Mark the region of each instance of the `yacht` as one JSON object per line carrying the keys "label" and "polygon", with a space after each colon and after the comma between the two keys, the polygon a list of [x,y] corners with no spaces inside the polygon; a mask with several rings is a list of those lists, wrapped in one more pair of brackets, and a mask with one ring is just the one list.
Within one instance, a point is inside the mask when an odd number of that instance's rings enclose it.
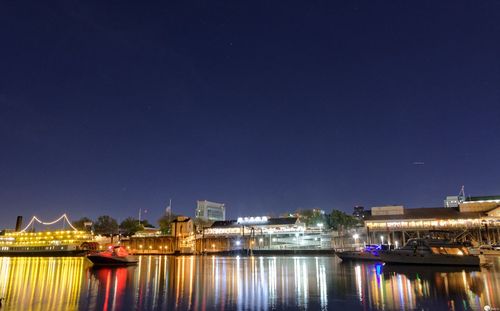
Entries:
{"label": "yacht", "polygon": [[446,240],[425,238],[423,239],[410,239],[404,247],[390,251],[380,253],[380,259],[388,264],[408,264],[431,265],[466,266],[479,266],[481,262],[480,256],[471,254],[468,249],[464,245]]}
{"label": "yacht", "polygon": [[388,245],[366,245],[363,249],[355,251],[351,250],[352,251],[336,251],[335,253],[341,260],[346,261],[381,261],[379,255],[380,253],[389,249]]}

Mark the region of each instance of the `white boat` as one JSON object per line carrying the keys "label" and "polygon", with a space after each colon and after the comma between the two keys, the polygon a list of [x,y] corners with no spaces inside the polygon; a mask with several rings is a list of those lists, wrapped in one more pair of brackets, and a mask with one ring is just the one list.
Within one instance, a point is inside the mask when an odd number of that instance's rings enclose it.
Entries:
{"label": "white boat", "polygon": [[433,239],[410,239],[404,247],[394,250],[380,253],[380,259],[388,264],[408,264],[431,265],[465,266],[479,266],[481,262],[480,256],[471,254],[467,248],[461,244],[451,242],[447,240]]}
{"label": "white boat", "polygon": [[359,250],[341,251],[335,251],[335,255],[339,257],[343,261],[381,261],[379,254],[384,251],[389,249],[388,245],[366,245],[363,249]]}

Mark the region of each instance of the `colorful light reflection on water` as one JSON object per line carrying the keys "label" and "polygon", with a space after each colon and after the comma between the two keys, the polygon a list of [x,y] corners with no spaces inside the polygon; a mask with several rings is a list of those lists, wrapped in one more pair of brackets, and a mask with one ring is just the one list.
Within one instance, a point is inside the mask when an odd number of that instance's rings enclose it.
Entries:
{"label": "colorful light reflection on water", "polygon": [[474,270],[409,266],[384,266],[378,263],[341,263],[336,257],[226,257],[204,256],[142,256],[137,267],[92,268],[85,258],[0,258],[0,297],[6,297],[1,310],[166,310],[197,310],[298,309],[325,310],[343,308],[347,310],[482,310],[484,305],[500,308],[500,257],[491,267]]}

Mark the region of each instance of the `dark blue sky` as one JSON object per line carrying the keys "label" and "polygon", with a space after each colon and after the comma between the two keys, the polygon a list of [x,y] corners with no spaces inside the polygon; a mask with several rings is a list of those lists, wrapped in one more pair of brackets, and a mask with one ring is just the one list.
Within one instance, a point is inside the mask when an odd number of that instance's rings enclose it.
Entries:
{"label": "dark blue sky", "polygon": [[148,219],[156,221],[172,197],[174,212],[193,215],[197,198],[227,203],[229,217],[287,212],[302,208],[342,209],[350,212],[353,205],[403,204],[407,206],[441,206],[444,196],[457,194],[463,183],[470,195],[500,194],[500,1],[249,1],[164,1],[148,5],[143,1],[4,1],[0,2],[0,206],[2,213],[0,227],[12,227],[18,214],[28,217],[35,214],[50,219],[66,211],[73,219],[109,214],[119,219],[137,215],[139,208],[148,208]]}

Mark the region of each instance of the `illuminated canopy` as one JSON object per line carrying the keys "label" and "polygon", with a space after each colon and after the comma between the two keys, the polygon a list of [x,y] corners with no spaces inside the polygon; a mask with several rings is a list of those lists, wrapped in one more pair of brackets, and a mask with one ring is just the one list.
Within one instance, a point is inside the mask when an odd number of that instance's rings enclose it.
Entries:
{"label": "illuminated canopy", "polygon": [[241,224],[260,223],[264,223],[268,221],[268,217],[266,216],[261,216],[263,217],[258,216],[256,217],[240,217],[237,219],[237,223]]}

